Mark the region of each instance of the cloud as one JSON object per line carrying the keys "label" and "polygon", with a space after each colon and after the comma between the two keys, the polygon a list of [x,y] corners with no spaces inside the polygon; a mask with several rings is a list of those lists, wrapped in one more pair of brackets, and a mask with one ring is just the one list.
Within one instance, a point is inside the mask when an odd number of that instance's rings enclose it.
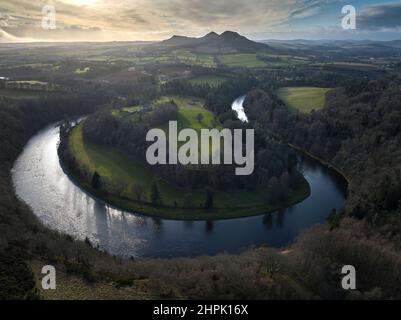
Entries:
{"label": "cloud", "polygon": [[296,19],[300,19],[316,15],[319,13],[320,13],[321,9],[319,5],[315,3],[312,3],[311,5],[298,9],[294,10],[291,14],[291,18]]}
{"label": "cloud", "polygon": [[377,5],[368,7],[362,10],[359,14],[357,12],[357,28],[360,29],[370,30],[391,29],[397,29],[401,27],[401,4],[388,4],[386,5]]}
{"label": "cloud", "polygon": [[83,32],[81,31],[90,32],[98,32],[102,31],[102,29],[98,27],[91,27],[76,25],[68,25],[64,27],[63,30],[68,31],[72,31]]}
{"label": "cloud", "polygon": [[40,28],[42,16],[42,7],[47,1],[17,0],[10,1],[0,0],[0,12],[6,13],[8,17],[3,23],[8,32],[16,35],[41,39],[72,41],[89,40],[98,41],[121,40],[156,40],[166,38],[174,34],[182,34],[192,36],[199,36],[211,31],[222,32],[226,30],[232,30],[247,34],[253,34],[257,32],[278,31],[288,28],[287,24],[292,21],[299,21],[316,15],[321,12],[321,8],[331,3],[341,3],[342,0],[204,0],[58,0],[49,1],[55,6],[57,14],[57,30],[45,31]]}
{"label": "cloud", "polygon": [[1,28],[0,29],[0,43],[9,43],[28,42],[34,42],[38,40],[36,39],[25,37],[21,37],[15,36],[7,32]]}

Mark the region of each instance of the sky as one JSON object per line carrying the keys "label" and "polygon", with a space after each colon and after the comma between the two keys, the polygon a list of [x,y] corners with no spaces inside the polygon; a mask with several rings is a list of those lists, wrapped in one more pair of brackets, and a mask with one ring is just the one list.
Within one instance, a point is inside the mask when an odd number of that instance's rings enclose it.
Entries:
{"label": "sky", "polygon": [[[273,39],[298,39],[383,40],[401,39],[401,1],[343,0],[50,0],[46,1],[30,0],[0,0],[0,42],[73,41],[152,41],[165,39],[174,35],[201,36],[211,31],[220,32],[228,30],[238,32],[254,40]],[[341,25],[343,16],[342,9],[346,5],[353,5],[356,10],[356,30],[344,30]]]}

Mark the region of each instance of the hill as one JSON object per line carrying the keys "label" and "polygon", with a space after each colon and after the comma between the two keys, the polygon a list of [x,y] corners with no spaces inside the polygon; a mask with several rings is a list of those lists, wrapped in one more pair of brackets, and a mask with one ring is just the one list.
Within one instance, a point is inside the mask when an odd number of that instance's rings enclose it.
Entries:
{"label": "hill", "polygon": [[274,51],[269,45],[252,41],[245,37],[235,32],[230,31],[226,31],[219,35],[213,31],[204,36],[199,38],[180,36],[175,35],[169,39],[165,40],[153,45],[162,49],[189,49],[190,51],[199,53],[216,54],[236,53],[245,52],[270,51]]}

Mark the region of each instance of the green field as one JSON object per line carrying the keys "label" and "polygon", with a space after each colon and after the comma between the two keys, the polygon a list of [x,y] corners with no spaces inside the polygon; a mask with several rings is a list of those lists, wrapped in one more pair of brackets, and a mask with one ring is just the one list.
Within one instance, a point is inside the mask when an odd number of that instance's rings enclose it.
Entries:
{"label": "green field", "polygon": [[[209,129],[214,127],[213,121],[214,117],[213,113],[203,107],[204,101],[198,98],[177,96],[171,95],[173,96],[163,96],[153,101],[150,105],[153,109],[158,108],[164,104],[168,104],[172,101],[177,105],[178,109],[177,121],[179,130],[186,128],[192,128],[196,130],[205,129]],[[113,115],[120,118],[127,117],[133,120],[134,122],[139,120],[138,111],[139,113],[139,106],[131,106],[120,109],[111,110]],[[203,118],[200,123],[197,119],[197,114],[202,114]],[[168,123],[160,128],[168,130]]]}
{"label": "green field", "polygon": [[330,90],[329,88],[307,87],[283,87],[278,90],[277,93],[280,99],[288,106],[296,109],[300,111],[305,113],[309,113],[313,110],[317,110],[323,108],[325,104],[325,97],[326,93]]}
{"label": "green field", "polygon": [[38,90],[16,89],[0,89],[0,99],[4,98],[16,100],[27,100],[34,99],[32,100],[43,98],[45,97],[62,96],[66,94],[62,92],[43,90]]}
{"label": "green field", "polygon": [[[215,128],[222,129],[223,127],[217,123],[215,124],[213,120],[214,118],[214,114],[208,110],[203,107],[204,101],[200,99],[196,98],[177,96],[164,96],[154,101],[152,105],[157,107],[159,105],[173,101],[177,104],[178,109],[177,122],[178,130],[189,128],[195,129],[200,137],[200,129],[211,129]],[[167,134],[168,130],[168,123],[160,128],[164,130]],[[200,123],[197,119],[197,117],[200,114],[204,117]],[[201,141],[198,142],[200,153],[202,146]],[[183,142],[178,142],[178,147],[184,144]],[[210,153],[214,150],[210,149]]]}
{"label": "green field", "polygon": [[157,53],[145,56],[141,55],[133,56],[128,58],[124,56],[124,61],[130,61],[137,65],[142,65],[158,63],[161,64],[172,64],[181,63],[183,64],[200,66],[208,68],[215,68],[216,64],[212,55],[204,54],[199,54],[191,52],[188,50],[181,49],[183,50],[176,50],[166,53]]}
{"label": "green field", "polygon": [[90,67],[86,67],[82,69],[78,68],[73,72],[77,75],[80,75],[85,74],[89,72],[91,68]]}
{"label": "green field", "polygon": [[33,80],[22,80],[24,81],[18,80],[20,81],[9,81],[8,83],[12,84],[16,83],[15,84],[31,86],[48,86],[49,84],[50,83],[41,81]]}
{"label": "green field", "polygon": [[[108,180],[122,182],[125,188],[121,195],[116,195],[111,193],[99,195],[108,202],[124,209],[167,218],[196,220],[201,219],[219,219],[239,217],[271,212],[302,200],[309,195],[309,184],[305,181],[303,188],[294,193],[290,201],[273,207],[265,204],[265,194],[264,190],[254,192],[234,190],[214,191],[214,208],[212,212],[206,212],[201,206],[205,200],[205,190],[183,190],[157,178],[150,168],[129,158],[119,151],[112,148],[85,143],[83,139],[82,124],[74,129],[69,138],[69,146],[70,150],[80,164],[90,172],[97,172]],[[203,101],[195,98],[172,96],[164,96],[153,102],[154,105],[162,104],[173,99],[179,107],[178,126],[182,128],[193,128],[197,130],[212,127],[213,114],[202,107]],[[155,180],[157,182],[163,201],[163,206],[159,208],[152,207],[150,201],[150,189]],[[140,185],[145,192],[141,202],[136,201],[133,190],[135,185]],[[187,210],[183,206],[184,195],[189,192],[192,194],[193,208]],[[195,115],[201,112],[205,117],[201,124],[196,120]],[[89,184],[81,182],[82,187],[96,194]]]}
{"label": "green field", "polygon": [[227,81],[227,78],[223,76],[216,76],[210,75],[212,76],[199,76],[191,79],[190,82],[193,85],[208,85],[212,87],[217,87]]}
{"label": "green field", "polygon": [[171,57],[176,59],[178,62],[187,64],[192,65],[198,65],[200,66],[212,68],[216,66],[215,61],[214,63],[214,58],[212,55],[204,54],[199,54],[193,53],[187,50],[175,50],[174,52],[173,50]]}
{"label": "green field", "polygon": [[287,55],[279,55],[260,53],[259,56],[261,60],[266,63],[269,68],[280,68],[299,65],[302,65],[310,63],[309,59],[304,57]]}
{"label": "green field", "polygon": [[[174,101],[177,105],[178,109],[178,118],[177,116],[178,128],[180,130],[186,128],[192,128],[196,130],[213,128],[213,121],[214,117],[213,113],[203,107],[204,101],[200,99],[196,98],[176,96],[163,96],[153,102],[152,105],[157,106],[170,101]],[[200,123],[196,117],[198,114],[202,114],[203,119]]]}
{"label": "green field", "polygon": [[218,56],[218,58],[222,64],[223,64],[230,67],[234,67],[255,68],[266,67],[267,65],[266,63],[258,59],[257,54],[255,53],[252,53],[248,54],[232,54],[222,55]]}

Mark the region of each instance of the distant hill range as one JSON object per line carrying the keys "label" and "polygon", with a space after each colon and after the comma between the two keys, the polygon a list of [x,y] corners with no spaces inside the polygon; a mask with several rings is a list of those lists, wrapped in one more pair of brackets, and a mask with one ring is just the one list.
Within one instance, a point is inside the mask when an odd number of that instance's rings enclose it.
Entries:
{"label": "distant hill range", "polygon": [[226,31],[219,35],[213,31],[204,36],[199,38],[180,36],[175,35],[169,39],[157,43],[152,45],[153,47],[157,47],[161,49],[188,49],[193,52],[200,53],[214,54],[237,53],[242,53],[262,51],[275,51],[269,45],[252,41],[241,35],[235,32],[230,31]]}
{"label": "distant hill range", "polygon": [[401,40],[383,41],[361,40],[307,40],[299,39],[297,40],[265,40],[260,42],[267,44],[276,50],[282,52],[286,51],[290,53],[294,53],[310,55],[317,55],[319,56],[324,55],[331,56],[335,58],[343,58],[351,56],[372,57],[381,57],[392,56],[401,54]]}

